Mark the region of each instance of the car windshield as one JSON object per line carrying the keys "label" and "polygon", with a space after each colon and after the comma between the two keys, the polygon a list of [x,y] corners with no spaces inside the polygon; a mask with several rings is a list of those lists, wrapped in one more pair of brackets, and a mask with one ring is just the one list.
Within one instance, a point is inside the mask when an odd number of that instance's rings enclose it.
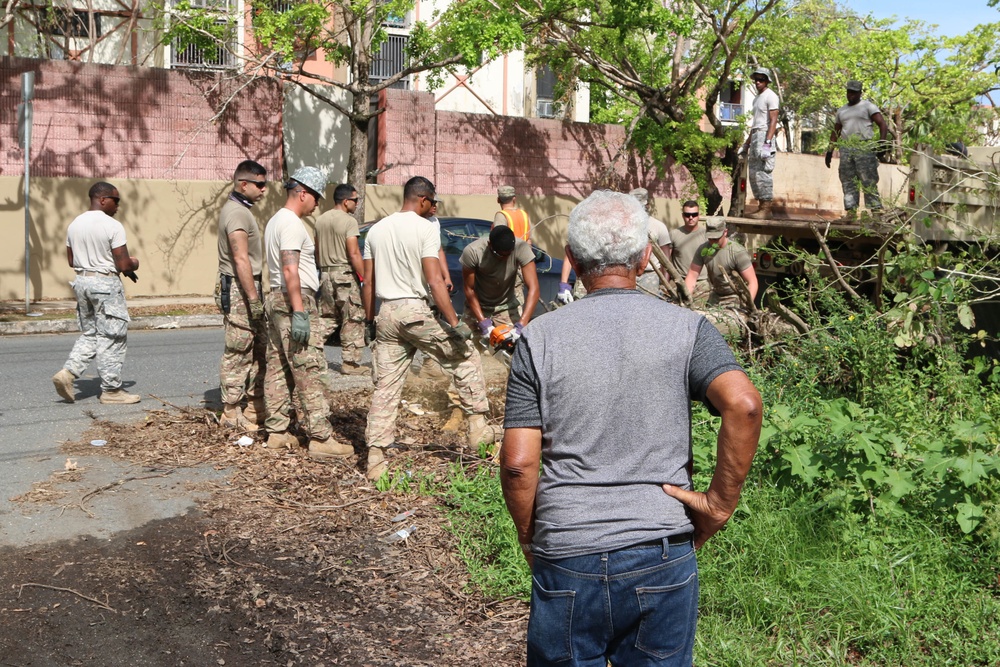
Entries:
{"label": "car windshield", "polygon": [[470,236],[464,226],[457,228],[442,227],[440,232],[441,236],[441,245],[446,254],[460,255],[467,245],[478,239],[489,234],[489,228],[476,227],[476,231],[481,233],[477,236]]}

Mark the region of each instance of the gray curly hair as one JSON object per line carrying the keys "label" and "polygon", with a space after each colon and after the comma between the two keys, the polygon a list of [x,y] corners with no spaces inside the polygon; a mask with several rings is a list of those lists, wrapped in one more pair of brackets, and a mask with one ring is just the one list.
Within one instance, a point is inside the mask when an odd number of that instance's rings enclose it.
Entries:
{"label": "gray curly hair", "polygon": [[572,210],[568,230],[568,244],[582,274],[597,274],[612,266],[637,267],[648,242],[648,215],[641,203],[633,196],[606,190],[600,190],[594,192]]}

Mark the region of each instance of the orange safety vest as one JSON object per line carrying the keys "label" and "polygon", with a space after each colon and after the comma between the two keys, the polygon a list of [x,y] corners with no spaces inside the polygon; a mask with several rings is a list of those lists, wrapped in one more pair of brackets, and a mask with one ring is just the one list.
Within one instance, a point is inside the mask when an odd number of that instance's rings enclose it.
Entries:
{"label": "orange safety vest", "polygon": [[[531,229],[529,217],[525,210],[502,210],[500,211],[504,216],[507,222],[507,226],[513,231],[516,237],[526,242],[530,242],[530,233]],[[515,221],[515,215],[519,220]]]}

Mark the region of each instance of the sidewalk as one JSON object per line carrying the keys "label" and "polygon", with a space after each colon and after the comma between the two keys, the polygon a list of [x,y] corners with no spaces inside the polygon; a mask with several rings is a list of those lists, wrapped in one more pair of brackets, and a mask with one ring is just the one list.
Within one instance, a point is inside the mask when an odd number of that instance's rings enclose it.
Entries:
{"label": "sidewalk", "polygon": [[[134,313],[147,309],[159,309],[181,311],[188,310],[195,311],[216,310],[213,297],[191,296],[173,297],[134,297],[128,299],[129,310],[133,315],[128,330],[153,329],[167,329],[197,327],[221,327],[223,318],[216,312],[209,314],[134,316]],[[40,313],[51,318],[26,319],[0,323],[0,335],[59,333],[79,333],[75,312],[77,306],[74,299],[34,302],[30,304],[30,313]],[[5,301],[0,304],[0,315],[17,315],[22,317],[25,313],[24,305],[23,301]]]}

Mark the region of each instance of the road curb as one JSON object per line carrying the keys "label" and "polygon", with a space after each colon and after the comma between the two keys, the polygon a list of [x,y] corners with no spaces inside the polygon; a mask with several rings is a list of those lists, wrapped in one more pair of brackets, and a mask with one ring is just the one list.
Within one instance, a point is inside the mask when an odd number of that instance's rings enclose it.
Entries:
{"label": "road curb", "polygon": [[[220,327],[223,323],[223,315],[187,315],[185,316],[162,316],[140,317],[133,318],[129,325],[129,330],[173,329],[203,327]],[[79,329],[76,319],[56,320],[0,322],[0,336],[53,333],[78,333]]]}

